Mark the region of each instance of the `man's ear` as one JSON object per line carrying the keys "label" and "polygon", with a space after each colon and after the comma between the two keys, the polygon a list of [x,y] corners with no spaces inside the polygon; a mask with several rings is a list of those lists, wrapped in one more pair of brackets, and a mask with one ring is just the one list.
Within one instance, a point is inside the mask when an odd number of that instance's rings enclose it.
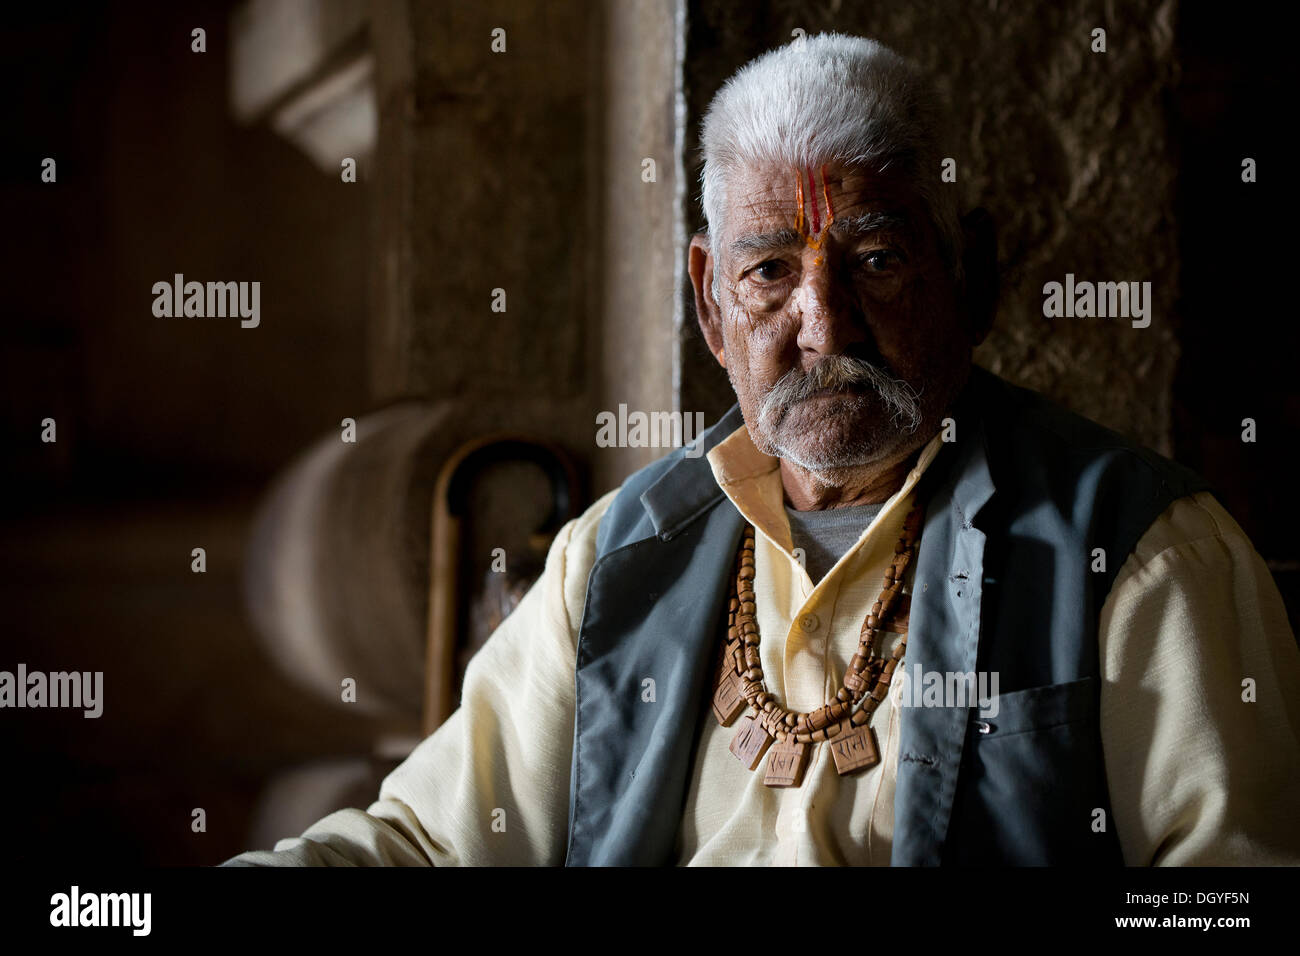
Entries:
{"label": "man's ear", "polygon": [[693,287],[698,321],[708,348],[725,369],[725,356],[723,345],[721,310],[713,295],[713,288],[715,264],[707,234],[697,234],[691,238],[688,269]]}
{"label": "man's ear", "polygon": [[991,214],[982,207],[977,207],[966,214],[961,220],[964,236],[963,263],[965,300],[972,346],[977,346],[987,337],[995,318],[999,289],[996,230]]}

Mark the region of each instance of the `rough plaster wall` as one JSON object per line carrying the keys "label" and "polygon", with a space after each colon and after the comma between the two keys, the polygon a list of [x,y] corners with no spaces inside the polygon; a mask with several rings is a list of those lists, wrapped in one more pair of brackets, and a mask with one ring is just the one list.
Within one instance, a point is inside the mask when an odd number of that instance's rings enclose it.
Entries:
{"label": "rough plaster wall", "polygon": [[[1019,384],[1038,389],[1085,415],[1169,453],[1170,389],[1176,361],[1178,263],[1172,212],[1175,173],[1167,127],[1166,97],[1177,77],[1174,1],[1145,0],[1124,4],[1069,0],[1047,3],[954,0],[893,4],[775,0],[690,0],[687,43],[688,174],[691,178],[691,229],[704,226],[698,204],[698,125],[710,99],[727,76],[755,55],[789,40],[796,26],[811,34],[832,30],[876,38],[933,73],[953,107],[963,208],[983,204],[998,222],[1002,296],[994,332],[976,352],[976,361]],[[1047,319],[1042,316],[1043,283],[1063,280],[1068,271],[1079,280],[1152,282],[1153,316],[1149,328],[1136,329],[1123,319]],[[718,413],[735,399],[695,332],[683,339],[683,407]],[[1091,31],[1098,26],[1107,30],[1107,53],[1091,53]]]}

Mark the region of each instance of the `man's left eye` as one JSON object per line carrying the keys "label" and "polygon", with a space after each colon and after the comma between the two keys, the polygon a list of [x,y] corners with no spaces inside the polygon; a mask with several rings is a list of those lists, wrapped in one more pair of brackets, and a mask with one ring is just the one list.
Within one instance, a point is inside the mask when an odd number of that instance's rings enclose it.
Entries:
{"label": "man's left eye", "polygon": [[890,250],[875,250],[861,255],[859,260],[866,271],[878,273],[886,272],[894,268],[902,260],[898,254]]}

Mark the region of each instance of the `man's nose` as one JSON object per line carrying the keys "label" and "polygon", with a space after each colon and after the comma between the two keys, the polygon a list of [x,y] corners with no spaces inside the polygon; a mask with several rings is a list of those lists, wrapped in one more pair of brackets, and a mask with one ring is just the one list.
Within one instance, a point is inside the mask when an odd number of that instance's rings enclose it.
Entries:
{"label": "man's nose", "polygon": [[867,336],[864,322],[851,298],[841,286],[829,264],[827,257],[819,256],[822,262],[815,262],[805,271],[800,289],[800,324],[797,343],[802,350],[826,354],[842,354],[852,346],[866,341]]}

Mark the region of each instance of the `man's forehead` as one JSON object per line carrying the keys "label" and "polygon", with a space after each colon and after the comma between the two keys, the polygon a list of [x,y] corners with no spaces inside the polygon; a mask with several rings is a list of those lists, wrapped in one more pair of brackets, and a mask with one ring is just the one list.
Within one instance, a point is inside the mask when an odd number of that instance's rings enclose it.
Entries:
{"label": "man's forehead", "polygon": [[733,237],[753,232],[760,232],[792,226],[797,218],[801,194],[815,192],[820,200],[824,189],[838,217],[854,216],[869,212],[892,212],[901,214],[913,206],[916,196],[908,183],[896,176],[838,163],[829,163],[822,166],[802,169],[776,164],[742,166],[729,177],[726,195],[726,214],[727,230]]}

